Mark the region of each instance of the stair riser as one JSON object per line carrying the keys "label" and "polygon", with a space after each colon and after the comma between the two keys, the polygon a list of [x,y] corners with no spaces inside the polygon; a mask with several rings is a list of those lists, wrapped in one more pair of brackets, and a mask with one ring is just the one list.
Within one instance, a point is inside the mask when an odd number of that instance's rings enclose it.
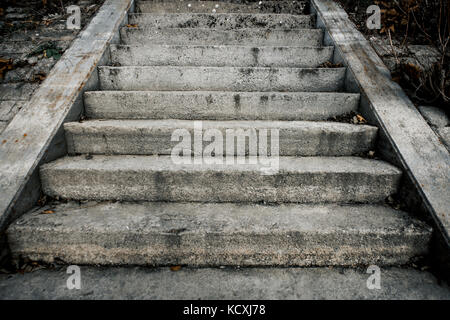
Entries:
{"label": "stair riser", "polygon": [[[302,240],[306,237],[314,238],[318,241],[326,241],[342,239],[349,236],[343,234],[337,239],[320,238],[315,234],[279,234],[272,236],[260,237],[253,235],[239,237],[233,234],[233,242],[239,243],[230,248],[226,242],[232,240],[228,237],[207,234],[191,237],[187,236],[181,237],[174,235],[134,235],[118,234],[122,237],[139,237],[153,245],[134,248],[108,248],[108,240],[113,241],[117,236],[106,237],[104,246],[85,244],[60,245],[59,243],[42,247],[32,247],[27,244],[27,250],[16,249],[15,257],[26,258],[32,261],[40,261],[50,263],[55,262],[55,258],[67,264],[96,265],[133,265],[162,266],[183,265],[195,267],[218,266],[300,266],[304,267],[317,266],[348,266],[377,264],[378,266],[401,265],[410,262],[411,257],[422,255],[427,252],[418,240],[413,239],[407,244],[400,244],[394,247],[377,247],[375,242],[376,236],[371,239],[366,238],[370,244],[370,248],[342,248],[338,251],[334,248],[319,246],[313,246],[303,249],[293,249],[288,252],[280,250],[278,244],[289,242],[294,246],[304,245]],[[257,251],[251,247],[240,244],[251,242],[270,242],[273,238],[277,238],[272,247],[258,246]],[[215,241],[205,241],[204,238],[216,238]],[[179,249],[180,245],[187,246],[187,249]],[[353,242],[357,242],[360,238],[355,238]],[[224,245],[228,247],[221,250]],[[197,247],[204,247],[208,249],[202,249]]]}
{"label": "stair riser", "polygon": [[233,3],[206,1],[198,2],[194,1],[190,2],[163,2],[141,1],[137,3],[138,10],[143,13],[177,13],[181,12],[202,13],[213,13],[213,9],[217,13],[273,13],[285,13],[304,14],[307,7],[306,2],[301,2],[283,1],[283,3],[276,1],[263,1],[260,6],[259,3],[237,4]]}
{"label": "stair riser", "polygon": [[292,29],[309,28],[313,27],[312,16],[306,15],[297,15],[245,14],[195,14],[183,13],[181,14],[131,14],[129,17],[129,24],[136,24],[140,26],[166,28],[201,28],[224,29],[254,28],[287,29]]}
{"label": "stair riser", "polygon": [[357,111],[359,104],[359,95],[355,94],[339,93],[289,93],[270,92],[266,93],[255,92],[144,92],[96,91],[84,93],[84,101],[87,117],[95,119],[168,119],[209,120],[326,120],[332,117],[346,114]]}
{"label": "stair riser", "polygon": [[244,29],[231,31],[190,28],[167,28],[163,29],[147,28],[122,28],[120,31],[122,40],[124,44],[139,44],[143,45],[154,44],[179,45],[235,45],[258,46],[308,46],[317,47],[322,45],[323,33],[322,29],[310,29],[272,30]]}
{"label": "stair riser", "polygon": [[99,67],[99,77],[101,90],[135,90],[172,91],[176,90],[185,91],[199,90],[222,91],[286,91],[290,92],[301,91],[310,91],[321,92],[340,91],[344,85],[345,68],[325,69],[327,68],[311,69],[287,68],[276,69],[266,68],[236,68],[228,67],[224,68],[208,67],[153,67]]}
{"label": "stair riser", "polygon": [[[215,136],[220,132],[217,138],[223,141],[222,145],[223,154],[232,155],[256,155],[261,142],[259,138],[262,134],[267,144],[267,151],[272,149],[270,133],[275,130],[280,136],[276,141],[281,156],[347,156],[366,152],[373,147],[377,132],[377,128],[373,127],[352,126],[340,127],[336,125],[325,123],[318,125],[305,123],[290,126],[274,122],[250,123],[232,123],[197,122],[197,132],[201,132],[203,137],[209,133]],[[209,141],[203,141],[203,148],[194,148],[194,122],[160,121],[156,123],[138,123],[128,122],[128,126],[115,126],[109,123],[96,122],[85,125],[77,123],[69,123],[65,125],[69,154],[101,154],[170,155],[181,139],[190,142],[192,153],[201,155],[206,146],[213,143]],[[174,134],[178,130],[182,130],[188,135],[181,138]],[[236,140],[237,135],[241,137],[242,141],[239,148]],[[250,140],[256,149],[249,151]],[[227,147],[229,141],[235,148]],[[201,137],[196,139],[202,141]]]}
{"label": "stair riser", "polygon": [[149,46],[117,46],[113,45],[111,48],[111,59],[113,64],[118,63],[123,66],[155,66],[159,65],[184,66],[245,67],[316,67],[332,59],[333,51],[332,47],[309,48],[311,47],[259,47],[225,46],[163,46],[159,45]]}

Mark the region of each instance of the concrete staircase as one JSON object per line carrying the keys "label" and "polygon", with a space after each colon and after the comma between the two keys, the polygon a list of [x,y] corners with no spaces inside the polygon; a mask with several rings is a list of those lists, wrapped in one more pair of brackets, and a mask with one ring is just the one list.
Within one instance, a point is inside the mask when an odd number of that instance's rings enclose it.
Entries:
{"label": "concrete staircase", "polygon": [[[71,201],[50,207],[50,214],[42,214],[43,209],[36,209],[12,224],[7,233],[13,256],[49,262],[58,261],[74,264],[129,265],[252,266],[312,266],[399,265],[408,263],[413,257],[427,254],[431,231],[427,225],[383,204],[385,199],[396,192],[402,173],[389,163],[364,156],[374,148],[378,129],[374,127],[327,120],[358,111],[359,95],[345,92],[345,67],[321,67],[333,58],[333,47],[322,47],[323,30],[314,29],[314,16],[301,13],[299,4],[294,2],[264,2],[264,6],[209,2],[163,2],[141,1],[136,5],[142,13],[130,14],[129,24],[121,29],[121,44],[110,46],[111,65],[98,67],[101,91],[86,92],[84,101],[87,120],[65,124],[69,156],[41,166],[42,187],[48,196]],[[243,164],[251,147],[226,152],[235,164],[175,164],[170,154],[178,142],[171,138],[175,130],[184,129],[193,136],[195,123],[201,120],[203,133],[210,129],[226,136],[227,129],[253,130],[257,133],[273,129],[279,129],[279,171],[274,174],[261,174],[261,164]]]}

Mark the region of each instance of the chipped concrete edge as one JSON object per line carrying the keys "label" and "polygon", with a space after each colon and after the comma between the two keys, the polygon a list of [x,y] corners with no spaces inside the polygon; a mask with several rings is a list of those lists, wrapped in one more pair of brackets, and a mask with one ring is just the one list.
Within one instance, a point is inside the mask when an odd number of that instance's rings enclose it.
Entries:
{"label": "chipped concrete edge", "polygon": [[450,224],[450,157],[449,153],[398,84],[392,81],[389,71],[369,43],[350,20],[342,7],[331,0],[311,0],[311,11],[317,14],[317,27],[325,29],[324,45],[335,45],[334,63],[341,62],[347,66],[346,85],[347,90],[361,93],[361,112],[380,128],[380,142],[383,146],[380,150],[385,158],[402,167],[408,179],[421,199],[421,203],[430,217],[434,227],[438,229],[444,240],[448,250],[450,246],[449,236]]}
{"label": "chipped concrete edge", "polygon": [[78,120],[82,114],[84,109],[82,96],[84,91],[98,89],[98,79],[97,66],[105,64],[109,61],[108,44],[117,43],[120,38],[119,31],[120,26],[127,23],[128,13],[134,11],[134,0],[106,0],[92,20],[73,42],[53,68],[46,79],[33,95],[24,107],[19,111],[0,135],[0,235],[4,232],[10,222],[35,205],[40,195],[40,182],[37,168],[42,163],[50,161],[67,153],[64,137],[63,122]]}

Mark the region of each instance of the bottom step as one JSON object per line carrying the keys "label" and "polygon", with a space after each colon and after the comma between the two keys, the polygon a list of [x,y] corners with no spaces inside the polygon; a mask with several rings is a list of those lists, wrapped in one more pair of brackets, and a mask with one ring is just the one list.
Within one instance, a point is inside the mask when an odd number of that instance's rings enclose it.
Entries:
{"label": "bottom step", "polygon": [[[447,285],[439,284],[436,278],[430,273],[408,268],[380,268],[380,289],[369,289],[366,284],[370,276],[365,269],[321,268],[236,268],[216,269],[204,268],[200,269],[186,268],[174,272],[167,268],[148,268],[138,267],[130,268],[118,267],[101,268],[81,266],[81,290],[67,290],[66,283],[68,278],[67,267],[49,270],[40,270],[23,274],[0,274],[0,300],[19,299],[52,299],[109,299],[182,300],[248,300],[349,299],[412,299],[416,300],[441,299],[450,299],[450,290]],[[181,307],[165,311],[166,318],[180,318]],[[169,316],[174,311],[174,317]],[[218,311],[216,315],[224,314]]]}
{"label": "bottom step", "polygon": [[8,231],[8,240],[14,258],[28,258],[32,260],[48,262],[61,261],[72,264],[131,265],[249,266],[315,266],[390,265],[405,264],[414,256],[426,254],[431,233],[431,229],[421,222],[410,218],[406,214],[383,206],[367,205],[282,205],[272,206],[235,204],[169,203],[88,203],[81,205],[74,203],[61,204],[52,209],[51,214],[42,214],[43,208],[27,214],[11,225]]}

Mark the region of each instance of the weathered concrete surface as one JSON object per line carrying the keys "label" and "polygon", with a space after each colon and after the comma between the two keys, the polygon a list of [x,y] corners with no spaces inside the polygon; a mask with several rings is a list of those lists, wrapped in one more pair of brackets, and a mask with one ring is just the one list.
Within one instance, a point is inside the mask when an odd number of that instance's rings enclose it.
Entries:
{"label": "weathered concrete surface", "polygon": [[0,99],[0,121],[10,121],[19,110],[23,107],[26,102],[20,100],[16,101],[12,100],[5,100],[1,101]]}
{"label": "weathered concrete surface", "polygon": [[440,136],[441,139],[449,151],[450,151],[450,127],[445,127],[441,128],[438,128],[437,131]]}
{"label": "weathered concrete surface", "polygon": [[[31,43],[24,38],[20,41],[14,41],[4,40],[0,44],[0,55],[8,57],[11,55],[17,55],[22,57],[26,56],[32,52],[35,47],[40,41],[33,42]],[[55,40],[55,46],[60,48],[64,50],[70,46],[71,42],[70,40]]]}
{"label": "weathered concrete surface", "polygon": [[172,119],[213,120],[326,120],[333,117],[346,114],[357,110],[359,105],[359,94],[346,93],[272,92],[240,92],[196,91],[92,91],[84,93],[84,99],[86,114],[89,118],[118,119]]}
{"label": "weathered concrete surface", "polygon": [[0,134],[1,134],[8,124],[9,122],[20,109],[25,105],[26,101],[18,100],[0,100]]}
{"label": "weathered concrete surface", "polygon": [[319,29],[290,29],[286,30],[258,29],[247,29],[225,30],[206,28],[151,28],[145,26],[136,28],[132,27],[125,27],[120,30],[122,40],[124,44],[142,44],[146,45],[150,44],[197,45],[234,45],[261,46],[321,46],[323,37],[323,31]]}
{"label": "weathered concrete surface", "polygon": [[132,66],[118,67],[102,66],[98,68],[100,85],[102,90],[136,90],[187,91],[198,90],[221,91],[302,91],[328,92],[342,90],[344,84],[345,68],[274,68],[252,67],[241,68],[237,67],[200,67],[144,66]]}
{"label": "weathered concrete surface", "polygon": [[[26,104],[26,102],[35,90],[39,84],[35,83],[29,83],[21,82],[11,83],[9,82],[0,84],[0,135],[6,127],[19,110],[23,108]],[[16,70],[6,72],[7,78],[13,71],[17,71]],[[2,56],[1,52],[0,56]]]}
{"label": "weathered concrete surface", "polygon": [[289,205],[269,206],[236,204],[164,203],[87,203],[81,206],[76,203],[63,204],[52,208],[54,214],[41,214],[43,208],[25,215],[11,225],[7,234],[13,258],[23,257],[31,260],[48,262],[61,261],[68,264],[135,265],[246,266],[327,266],[338,265],[343,266],[376,264],[380,266],[407,263],[412,257],[426,254],[432,229],[400,212],[383,206],[363,205]]}
{"label": "weathered concrete surface", "polygon": [[88,26],[80,35],[55,66],[44,82],[32,97],[26,107],[22,108],[12,120],[0,136],[0,231],[4,230],[10,218],[10,212],[30,178],[44,156],[48,147],[57,134],[63,122],[69,114],[78,96],[94,71],[96,66],[101,59],[108,44],[123,21],[131,4],[132,0],[107,0]]}
{"label": "weathered concrete surface", "polygon": [[365,110],[366,116],[380,128],[380,133],[385,137],[395,154],[395,159],[407,173],[407,178],[411,180],[429,213],[450,248],[449,236],[450,224],[450,154],[403,91],[400,86],[391,80],[389,71],[364,37],[356,29],[349,20],[345,11],[333,1],[327,0],[312,0],[312,8],[318,15],[318,27],[323,26],[328,29],[325,43],[329,45],[336,44],[335,55],[348,67],[347,78],[347,89],[352,88],[356,91],[361,91],[362,106]]}
{"label": "weathered concrete surface", "polygon": [[431,125],[439,128],[441,127],[445,127],[450,124],[449,118],[447,116],[443,110],[439,108],[431,106],[419,106],[418,108],[422,115],[428,122]]}
{"label": "weathered concrete surface", "polygon": [[319,300],[367,299],[382,300],[446,300],[450,299],[450,290],[448,286],[439,284],[435,277],[429,273],[407,268],[403,269],[387,267],[381,268],[381,289],[371,290],[367,289],[367,280],[370,275],[363,269],[325,268],[231,268],[220,269],[212,268],[183,268],[175,273],[168,268],[122,267],[108,268],[81,266],[81,290],[68,290],[66,284],[68,277],[66,266],[51,270],[41,270],[26,274],[0,275],[0,299],[38,299],[43,300],[66,299],[91,299],[101,300],[105,299],[180,300],[297,300],[310,299]]}
{"label": "weathered concrete surface", "polygon": [[2,83],[0,86],[0,100],[29,100],[36,89],[40,85],[37,83]]}
{"label": "weathered concrete surface", "polygon": [[240,46],[212,46],[204,45],[200,46],[158,45],[134,46],[113,45],[111,48],[111,63],[116,64],[134,66],[143,66],[162,65],[181,66],[244,67],[316,67],[328,61],[332,61],[333,51],[333,47],[262,47]]}
{"label": "weathered concrete surface", "polygon": [[399,170],[385,162],[351,157],[279,157],[279,173],[272,175],[262,175],[262,168],[270,166],[262,163],[254,164],[238,164],[238,160],[233,164],[189,164],[178,164],[169,156],[103,156],[97,155],[90,159],[84,156],[63,158],[42,166],[40,171],[44,192],[51,196],[58,196],[66,199],[176,201],[243,202],[378,202],[395,192],[401,175]]}
{"label": "weathered concrete surface", "polygon": [[212,1],[185,1],[181,2],[177,1],[166,1],[162,2],[148,1],[139,1],[137,5],[139,11],[143,13],[176,13],[180,12],[207,13],[228,13],[232,12],[239,13],[275,13],[304,14],[307,6],[306,1],[262,1],[260,5],[258,2],[254,3],[241,4]]}
{"label": "weathered concrete surface", "polygon": [[309,15],[272,14],[268,14],[216,13],[167,13],[153,14],[131,14],[129,17],[129,23],[141,26],[163,28],[202,28],[223,29],[261,28],[274,29],[292,29],[311,28],[314,17]]}
{"label": "weathered concrete surface", "polygon": [[[259,145],[261,130],[279,130],[279,155],[284,156],[345,156],[354,155],[373,150],[378,128],[364,125],[356,125],[332,122],[264,121],[201,121],[201,130],[203,137],[206,130],[212,130],[216,133],[221,133],[223,154],[238,155],[249,155],[249,142],[244,140],[242,150],[226,150],[227,140],[235,139],[235,135],[227,137],[227,131],[234,130],[237,136],[240,131],[244,139],[249,139],[252,131],[255,135],[255,146]],[[105,154],[170,155],[173,149],[180,141],[172,141],[172,134],[177,130],[185,130],[191,134],[191,150],[194,150],[194,121],[186,120],[95,120],[82,122],[71,122],[64,125],[69,154]],[[202,154],[205,147],[212,143],[204,140],[202,149],[198,151]],[[271,150],[271,139],[267,140],[267,148]],[[257,148],[255,148],[253,155],[259,154]],[[263,134],[266,140],[267,134]]]}

